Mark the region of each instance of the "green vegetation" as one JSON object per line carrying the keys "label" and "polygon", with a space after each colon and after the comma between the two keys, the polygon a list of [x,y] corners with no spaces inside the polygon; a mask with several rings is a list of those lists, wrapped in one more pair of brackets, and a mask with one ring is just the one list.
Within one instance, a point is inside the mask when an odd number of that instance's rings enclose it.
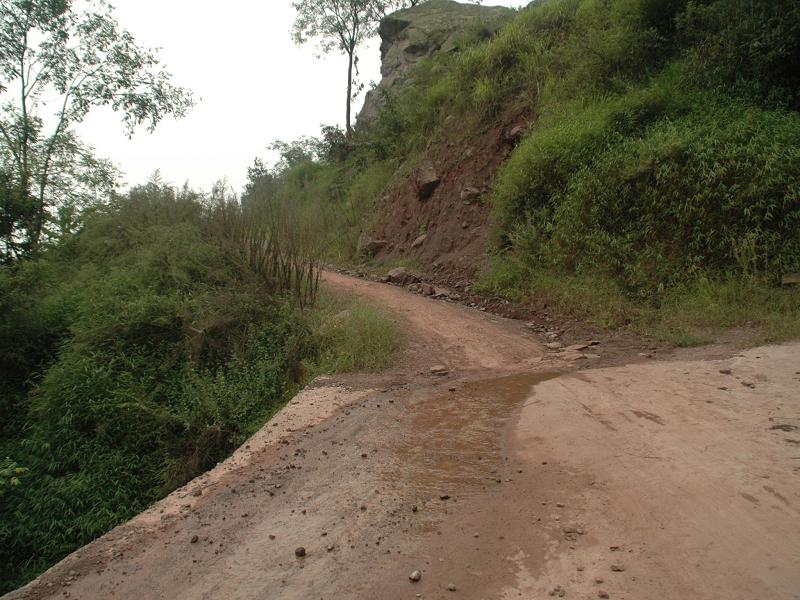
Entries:
{"label": "green vegetation", "polygon": [[[3,565],[0,592],[10,590],[225,457],[269,418],[308,378],[323,372],[380,369],[390,363],[402,340],[396,324],[379,311],[318,290],[321,261],[355,262],[359,235],[371,227],[377,199],[431,150],[529,115],[531,128],[498,173],[489,199],[499,225],[492,251],[476,289],[528,302],[538,302],[610,327],[634,327],[684,346],[709,341],[720,329],[746,327],[759,339],[778,340],[800,335],[800,289],[780,287],[782,275],[800,271],[800,7],[794,0],[543,0],[522,11],[495,35],[477,26],[450,52],[422,62],[401,92],[386,98],[378,117],[351,133],[325,126],[320,137],[273,145],[281,158],[272,168],[255,161],[241,203],[216,189],[210,196],[173,190],[155,181],[98,207],[81,184],[95,184],[92,193],[108,189],[114,176],[103,162],[74,163],[83,146],[66,130],[58,133],[61,190],[41,169],[48,161],[19,162],[13,153],[26,145],[47,157],[47,137],[30,136],[38,123],[9,107],[2,125],[11,132],[0,168],[0,309],[0,559]],[[133,124],[184,112],[192,98],[159,74],[156,58],[143,49],[140,63],[149,74],[142,106],[118,106]],[[64,117],[66,123],[79,122],[91,107],[121,96],[99,86]],[[1,86],[17,69],[12,44],[5,52]],[[42,13],[41,25],[58,40],[58,15]],[[108,43],[127,39],[105,15]],[[62,13],[69,3],[42,4]]]}
{"label": "green vegetation", "polygon": [[183,116],[195,101],[191,92],[173,84],[156,51],[140,45],[132,34],[119,25],[112,7],[104,2],[77,3],[72,0],[3,0],[0,6],[0,94],[4,94],[0,103],[0,263],[10,263],[21,258],[37,255],[47,242],[80,227],[82,211],[113,192],[120,173],[110,161],[96,157],[93,148],[78,137],[74,128],[98,107],[108,107],[118,114],[129,135],[140,125],[152,131],[165,116]]}
{"label": "green vegetation", "polygon": [[258,159],[249,170],[249,182],[241,201],[249,210],[257,212],[265,210],[272,214],[281,214],[303,229],[314,242],[316,251],[326,260],[340,264],[351,262],[357,257],[358,238],[361,232],[368,224],[373,207],[400,164],[399,157],[376,153],[370,144],[348,141],[344,132],[334,127],[325,127],[320,140],[304,138],[290,143],[277,142],[271,146],[280,154],[280,160],[271,169]]}
{"label": "green vegetation", "polygon": [[[336,156],[322,154],[302,168],[320,174],[304,181],[315,197],[352,212],[348,247],[327,254],[333,260],[355,260],[355,233],[370,226],[372,195],[352,203],[357,175],[371,178],[370,191],[407,172],[432,145],[472,135],[509,116],[532,115],[529,134],[513,152],[496,177],[490,199],[499,225],[493,252],[477,286],[482,291],[542,303],[612,326],[632,326],[680,343],[698,343],[724,327],[751,327],[760,339],[777,340],[798,335],[799,292],[779,287],[782,275],[800,270],[800,6],[791,0],[543,0],[524,10],[493,37],[478,27],[463,39],[457,51],[422,62],[400,94],[388,98],[376,120],[361,127]],[[448,117],[457,117],[457,132],[447,125]],[[291,197],[298,187],[286,178]]]}
{"label": "green vegetation", "polygon": [[371,305],[363,303],[354,298],[333,295],[323,290],[314,308],[309,314],[310,327],[314,334],[316,352],[311,364],[307,365],[310,372],[315,373],[347,372],[358,371],[377,372],[392,365],[402,345],[402,336],[399,326],[383,311]]}
{"label": "green vegetation", "polygon": [[225,197],[209,198],[151,183],[88,215],[80,232],[64,239],[41,256],[0,270],[0,302],[4,315],[0,328],[0,372],[2,376],[2,418],[0,437],[0,560],[4,567],[0,591],[12,590],[73,550],[105,532],[221,460],[259,428],[311,376],[326,372],[381,368],[392,360],[399,344],[395,325],[375,310],[325,294],[316,305],[318,272],[312,245],[282,215],[249,213]]}
{"label": "green vegetation", "polygon": [[[562,33],[549,50],[551,75],[544,78],[534,105],[541,115],[530,136],[520,145],[498,175],[492,200],[503,227],[498,246],[499,257],[482,282],[484,289],[503,293],[520,292],[617,326],[629,323],[680,344],[709,340],[708,331],[733,326],[755,327],[765,339],[784,339],[800,332],[800,293],[776,288],[782,274],[800,270],[800,126],[796,71],[788,67],[800,61],[800,13],[794,3],[736,1],[659,3],[639,0],[613,3],[608,12],[602,3],[551,2],[518,18],[517,26],[535,33],[548,30],[557,15]],[[510,80],[522,77],[513,67]]]}

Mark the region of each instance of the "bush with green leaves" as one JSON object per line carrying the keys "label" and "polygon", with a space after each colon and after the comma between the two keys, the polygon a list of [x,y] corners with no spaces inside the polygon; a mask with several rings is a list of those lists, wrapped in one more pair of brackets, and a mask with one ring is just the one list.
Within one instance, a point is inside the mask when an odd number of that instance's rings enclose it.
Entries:
{"label": "bush with green leaves", "polygon": [[687,106],[669,106],[669,110],[643,116],[642,105],[629,97],[561,115],[541,127],[538,134],[527,139],[501,171],[494,194],[497,210],[507,221],[507,248],[534,265],[559,268],[571,272],[600,270],[620,282],[630,294],[649,298],[662,289],[709,272],[763,273],[777,282],[782,274],[800,269],[800,114],[772,110],[701,94]]}
{"label": "bush with green leaves", "polygon": [[223,459],[275,412],[303,381],[303,362],[312,352],[312,339],[304,317],[298,312],[290,289],[280,290],[267,272],[252,265],[228,237],[217,237],[219,213],[188,191],[180,193],[156,185],[139,188],[89,217],[83,230],[34,261],[27,261],[0,271],[3,313],[0,365],[8,393],[0,450],[27,467],[24,483],[0,503],[0,560],[6,567],[0,589],[7,592],[76,548],[132,516],[157,499]]}

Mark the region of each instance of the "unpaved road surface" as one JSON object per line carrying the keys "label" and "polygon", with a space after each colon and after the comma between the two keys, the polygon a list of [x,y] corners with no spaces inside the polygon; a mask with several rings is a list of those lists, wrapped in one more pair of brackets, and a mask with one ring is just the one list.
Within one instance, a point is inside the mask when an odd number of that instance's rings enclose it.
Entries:
{"label": "unpaved road surface", "polygon": [[[383,375],[318,379],[226,462],[179,490],[143,514],[76,553],[9,598],[150,599],[402,599],[406,598],[523,599],[568,598],[778,600],[800,599],[800,343],[761,348],[713,359],[671,357],[653,361],[633,354],[627,362],[603,363],[604,342],[585,351],[548,352],[518,323],[414,295],[394,287],[328,274],[327,284],[386,306],[403,322],[410,348],[399,366]],[[431,376],[429,368],[440,363],[449,369],[447,376]],[[408,580],[414,570],[422,575],[418,583]]]}

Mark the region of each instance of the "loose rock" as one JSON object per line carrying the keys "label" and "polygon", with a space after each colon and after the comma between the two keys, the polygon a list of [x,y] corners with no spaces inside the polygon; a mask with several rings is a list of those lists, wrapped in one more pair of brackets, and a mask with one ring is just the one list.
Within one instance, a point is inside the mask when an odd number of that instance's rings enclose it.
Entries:
{"label": "loose rock", "polygon": [[589,348],[589,344],[585,343],[580,343],[578,344],[574,344],[566,347],[565,350],[568,351],[576,352],[580,352]]}
{"label": "loose rock", "polygon": [[478,198],[479,198],[481,194],[481,190],[473,187],[467,187],[460,192],[460,198],[464,204],[470,204]]}
{"label": "loose rock", "polygon": [[433,296],[435,292],[435,288],[431,285],[426,283],[419,284],[419,289],[420,293],[426,296]]}
{"label": "loose rock", "polygon": [[372,257],[386,247],[388,243],[386,239],[376,239],[366,234],[362,234],[359,239],[357,248],[358,254],[363,256]]}
{"label": "loose rock", "polygon": [[421,580],[422,576],[421,572],[418,570],[414,570],[409,576],[410,581],[414,582],[418,582]]}
{"label": "loose rock", "polygon": [[418,281],[417,277],[410,273],[408,269],[404,267],[398,267],[388,272],[387,281],[396,284],[405,286]]}
{"label": "loose rock", "polygon": [[427,200],[431,196],[438,186],[441,180],[432,162],[426,160],[419,168],[417,176],[417,187],[420,200]]}
{"label": "loose rock", "polygon": [[522,140],[526,133],[527,129],[526,125],[522,124],[519,124],[514,126],[505,132],[503,137],[506,142],[510,145],[515,146]]}

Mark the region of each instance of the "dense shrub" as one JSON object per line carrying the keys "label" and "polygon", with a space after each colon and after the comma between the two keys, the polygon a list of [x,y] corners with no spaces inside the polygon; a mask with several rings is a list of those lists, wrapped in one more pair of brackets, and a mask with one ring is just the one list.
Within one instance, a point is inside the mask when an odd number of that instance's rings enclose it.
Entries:
{"label": "dense shrub", "polygon": [[709,272],[748,271],[767,273],[774,279],[800,268],[800,116],[795,113],[765,110],[737,102],[727,102],[702,94],[694,99],[691,107],[658,112],[653,123],[652,103],[630,102],[630,98],[569,113],[569,119],[559,116],[524,142],[506,166],[498,179],[495,197],[500,214],[507,219],[510,247],[536,265],[561,267],[569,271],[599,269],[619,280],[631,293],[649,295],[659,288]]}
{"label": "dense shrub", "polygon": [[275,412],[301,381],[303,360],[311,354],[312,342],[306,321],[295,309],[291,297],[282,296],[272,277],[246,260],[246,254],[225,238],[215,237],[217,213],[188,191],[178,195],[166,188],[147,186],[89,217],[83,231],[37,260],[1,271],[3,320],[0,359],[6,402],[0,452],[26,468],[24,484],[11,489],[0,505],[0,561],[5,566],[0,587],[4,592],[146,507],[150,503],[221,460]]}
{"label": "dense shrub", "polygon": [[502,228],[500,254],[532,269],[552,269],[564,273],[593,273],[614,279],[629,296],[653,302],[663,301],[665,290],[706,275],[758,274],[773,284],[785,273],[800,269],[800,153],[800,118],[796,111],[799,17],[796,3],[728,0],[698,2],[631,0],[570,2],[556,0],[532,8],[517,20],[516,28],[525,23],[531,32],[556,13],[569,24],[549,50],[535,110],[542,116],[498,174],[492,201]]}
{"label": "dense shrub", "polygon": [[692,0],[676,20],[685,49],[692,83],[704,87],[715,86],[730,89],[756,102],[800,109],[800,5],[793,0]]}

